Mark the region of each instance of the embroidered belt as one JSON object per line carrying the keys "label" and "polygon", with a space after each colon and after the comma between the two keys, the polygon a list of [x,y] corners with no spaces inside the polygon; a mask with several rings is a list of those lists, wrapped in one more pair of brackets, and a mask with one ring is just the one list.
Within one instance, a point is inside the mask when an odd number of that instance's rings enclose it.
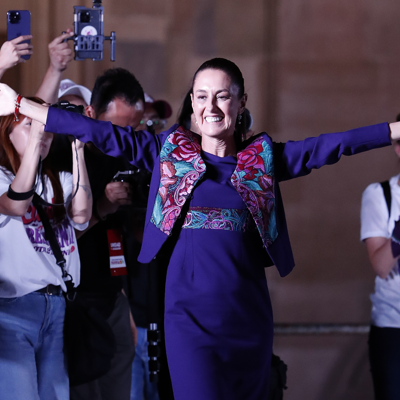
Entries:
{"label": "embroidered belt", "polygon": [[182,229],[210,229],[234,231],[249,232],[255,232],[257,229],[253,219],[250,213],[247,209],[231,209],[221,208],[199,207],[191,207],[187,213]]}

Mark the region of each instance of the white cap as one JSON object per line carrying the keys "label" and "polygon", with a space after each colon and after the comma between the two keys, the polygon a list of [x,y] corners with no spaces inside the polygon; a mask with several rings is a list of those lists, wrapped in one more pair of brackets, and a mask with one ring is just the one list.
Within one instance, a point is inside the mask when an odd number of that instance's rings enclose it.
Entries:
{"label": "white cap", "polygon": [[60,84],[58,94],[58,98],[60,98],[67,95],[75,95],[80,97],[85,101],[87,105],[90,105],[91,98],[92,92],[87,88],[81,85],[77,85],[76,83],[69,79],[65,79],[60,82]]}

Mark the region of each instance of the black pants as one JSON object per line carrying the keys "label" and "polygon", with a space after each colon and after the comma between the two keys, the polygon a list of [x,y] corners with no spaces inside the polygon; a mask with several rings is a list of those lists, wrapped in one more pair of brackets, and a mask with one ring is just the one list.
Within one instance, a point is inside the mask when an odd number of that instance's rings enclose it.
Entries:
{"label": "black pants", "polygon": [[371,326],[369,337],[369,356],[372,376],[373,380],[375,396],[375,400],[396,400],[400,399],[400,328],[383,328]]}

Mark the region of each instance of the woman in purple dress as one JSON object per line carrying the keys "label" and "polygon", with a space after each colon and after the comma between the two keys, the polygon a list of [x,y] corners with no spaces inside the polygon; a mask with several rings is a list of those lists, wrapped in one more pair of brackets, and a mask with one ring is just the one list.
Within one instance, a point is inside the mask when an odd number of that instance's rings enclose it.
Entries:
{"label": "woman in purple dress", "polygon": [[[157,256],[167,254],[169,259],[165,296],[165,340],[175,400],[244,400],[265,400],[268,396],[268,382],[273,334],[273,316],[263,267],[274,264],[283,277],[291,271],[294,264],[278,182],[308,174],[312,169],[337,162],[342,155],[350,155],[391,144],[391,140],[400,138],[399,123],[385,123],[341,133],[327,134],[297,142],[274,143],[265,132],[244,141],[242,133],[245,125],[242,116],[247,101],[242,74],[234,63],[220,58],[205,62],[194,75],[192,91],[192,104],[198,130],[201,136],[176,125],[156,137],[145,131],[135,131],[129,127],[123,128],[52,108],[40,108],[24,98],[18,103],[23,113],[46,124],[46,130],[62,134],[72,134],[82,141],[91,141],[104,152],[113,156],[123,156],[136,166],[153,172],[151,181],[144,236],[139,261],[146,263]],[[12,113],[17,94],[7,86],[0,84],[0,114]]]}

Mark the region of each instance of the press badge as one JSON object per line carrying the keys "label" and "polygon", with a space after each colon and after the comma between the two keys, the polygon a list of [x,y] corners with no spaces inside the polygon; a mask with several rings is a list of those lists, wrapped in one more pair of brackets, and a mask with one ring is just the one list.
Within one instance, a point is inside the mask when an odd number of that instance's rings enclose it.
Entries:
{"label": "press badge", "polygon": [[127,269],[125,260],[124,255],[122,241],[122,235],[120,229],[108,229],[107,232],[109,249],[110,261],[110,271],[112,276],[116,276],[127,275]]}

